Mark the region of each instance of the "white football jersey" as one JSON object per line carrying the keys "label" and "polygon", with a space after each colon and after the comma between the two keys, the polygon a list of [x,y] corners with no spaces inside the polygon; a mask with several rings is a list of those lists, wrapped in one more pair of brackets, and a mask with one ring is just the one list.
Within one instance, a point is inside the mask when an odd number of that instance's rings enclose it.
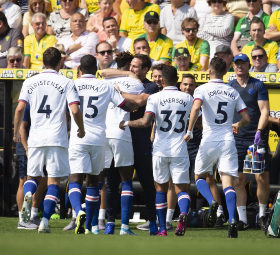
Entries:
{"label": "white football jersey", "polygon": [[[119,124],[122,120],[127,121],[131,120],[130,119],[130,113],[125,111],[120,108],[116,107],[114,103],[110,103],[108,107],[106,118],[106,138],[111,138],[123,140],[130,142],[132,142],[131,133],[129,128],[126,128],[125,131],[124,131],[119,128]],[[118,77],[120,78],[108,79],[104,80],[108,82],[113,86],[115,84],[119,86],[119,87],[122,92],[126,92],[130,94],[135,94],[139,95],[144,89],[144,88],[143,84],[139,81],[135,79],[128,77]]]}
{"label": "white football jersey", "polygon": [[231,140],[234,140],[232,129],[234,111],[241,112],[246,109],[246,106],[239,94],[235,89],[228,85],[223,83],[223,81],[219,79],[214,79],[205,84],[200,86],[195,90],[194,95],[194,100],[201,100],[203,104],[202,103],[203,125],[203,131],[202,140],[203,142]]}
{"label": "white football jersey", "polygon": [[46,69],[39,74],[25,80],[23,84],[19,98],[19,101],[23,101],[30,104],[31,127],[28,139],[28,147],[59,146],[68,148],[67,122],[66,119],[66,108],[67,106],[66,101],[70,105],[74,103],[79,103],[79,99],[74,82],[60,75],[54,70]]}
{"label": "white football jersey", "polygon": [[154,115],[156,120],[156,131],[155,138],[153,144],[153,155],[167,157],[188,157],[187,144],[183,139],[186,132],[186,127],[188,118],[192,107],[193,99],[189,94],[180,91],[174,86],[167,86],[162,91],[152,95],[150,95],[148,99],[145,113],[149,113]]}
{"label": "white football jersey", "polygon": [[82,144],[98,146],[105,146],[105,131],[106,127],[105,122],[107,109],[110,102],[119,107],[125,103],[125,100],[116,89],[107,82],[103,80],[98,80],[94,75],[86,74],[87,75],[82,75],[80,79],[75,80],[76,89],[77,89],[80,100],[80,108],[83,114],[86,135],[81,139],[77,137],[77,131],[78,127],[74,121],[71,122],[70,147],[74,144]]}

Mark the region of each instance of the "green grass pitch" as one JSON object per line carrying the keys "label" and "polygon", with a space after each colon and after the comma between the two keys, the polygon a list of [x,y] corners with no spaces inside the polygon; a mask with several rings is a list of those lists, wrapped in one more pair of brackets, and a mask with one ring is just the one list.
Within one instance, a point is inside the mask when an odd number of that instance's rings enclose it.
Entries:
{"label": "green grass pitch", "polygon": [[[98,235],[75,235],[74,232],[65,232],[61,229],[69,223],[69,219],[65,220],[51,220],[50,223],[52,234],[39,234],[34,230],[16,230],[18,218],[0,218],[0,255],[23,255],[27,254],[50,255],[88,255],[100,255],[104,254],[109,255],[125,254],[134,255],[148,255],[152,254],[157,255],[165,254],[174,255],[220,254],[227,255],[239,255],[244,254],[248,255],[269,254],[279,254],[280,250],[280,239],[273,239],[265,237],[263,231],[254,229],[243,232],[239,232],[239,236],[236,240],[227,238],[227,226],[221,229],[202,229],[188,228],[185,236],[181,237],[174,236],[174,232],[168,232],[168,237],[149,236],[148,231],[140,231],[135,228],[135,225],[131,225],[131,229],[139,236],[119,236],[120,223],[117,221],[115,235],[110,236]],[[173,223],[174,228],[177,223]]]}

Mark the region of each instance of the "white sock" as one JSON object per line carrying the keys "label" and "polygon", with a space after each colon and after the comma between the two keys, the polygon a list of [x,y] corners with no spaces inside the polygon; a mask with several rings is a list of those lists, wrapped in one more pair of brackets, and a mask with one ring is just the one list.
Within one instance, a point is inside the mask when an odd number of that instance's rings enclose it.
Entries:
{"label": "white sock", "polygon": [[98,225],[94,226],[92,226],[92,232],[97,231],[95,230],[99,230]]}
{"label": "white sock", "polygon": [[175,209],[167,209],[166,222],[170,222],[171,224],[173,216],[175,211]]}
{"label": "white sock", "polygon": [[22,215],[21,211],[18,212],[19,218],[19,222],[20,222],[24,221],[22,219]]}
{"label": "white sock", "polygon": [[124,230],[128,230],[129,229],[129,225],[123,224],[121,224],[121,228],[126,229]]}
{"label": "white sock", "polygon": [[266,215],[265,214],[265,213],[267,205],[265,204],[259,204],[259,218]]}
{"label": "white sock", "polygon": [[246,206],[238,206],[237,209],[239,217],[239,221],[242,221],[247,224],[247,217],[246,210]]}
{"label": "white sock", "polygon": [[49,220],[47,218],[43,217],[42,220],[45,226],[48,226]]}
{"label": "white sock", "polygon": [[98,219],[101,220],[105,220],[105,217],[106,209],[100,209],[99,211],[99,215]]}
{"label": "white sock", "polygon": [[222,216],[220,215],[224,214],[222,205],[219,205],[218,208],[217,213],[217,217]]}
{"label": "white sock", "polygon": [[32,207],[31,210],[31,219],[32,219],[36,216],[38,215],[38,208]]}
{"label": "white sock", "polygon": [[72,219],[76,219],[76,214],[75,210],[72,209]]}

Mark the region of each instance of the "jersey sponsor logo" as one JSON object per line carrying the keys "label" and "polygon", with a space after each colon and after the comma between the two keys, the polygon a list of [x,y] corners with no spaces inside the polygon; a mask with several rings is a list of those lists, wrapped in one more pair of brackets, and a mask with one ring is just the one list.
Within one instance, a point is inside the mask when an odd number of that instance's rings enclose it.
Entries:
{"label": "jersey sponsor logo", "polygon": [[64,94],[65,92],[64,88],[58,84],[52,81],[43,80],[39,80],[41,81],[35,82],[29,86],[28,90],[28,94],[32,94],[35,89],[40,86],[51,86],[55,88],[60,94]]}
{"label": "jersey sponsor logo", "polygon": [[162,47],[161,46],[157,46],[156,49],[157,52],[160,52]]}
{"label": "jersey sponsor logo", "polygon": [[216,95],[224,95],[229,97],[234,100],[235,100],[235,96],[231,93],[227,91],[223,90],[214,90],[208,93],[209,98],[210,98]]}
{"label": "jersey sponsor logo", "polygon": [[251,87],[248,91],[249,94],[252,95],[254,94],[254,89],[252,88]]}
{"label": "jersey sponsor logo", "polygon": [[6,42],[8,42],[10,38],[10,36],[6,36],[5,39]]}
{"label": "jersey sponsor logo", "polygon": [[184,101],[184,100],[177,98],[168,98],[166,99],[165,99],[161,101],[160,102],[161,106],[164,106],[169,103],[174,103],[183,105],[185,107],[187,106],[187,102]]}
{"label": "jersey sponsor logo", "polygon": [[6,57],[7,56],[7,52],[9,51],[4,51],[6,52],[0,52],[0,57]]}

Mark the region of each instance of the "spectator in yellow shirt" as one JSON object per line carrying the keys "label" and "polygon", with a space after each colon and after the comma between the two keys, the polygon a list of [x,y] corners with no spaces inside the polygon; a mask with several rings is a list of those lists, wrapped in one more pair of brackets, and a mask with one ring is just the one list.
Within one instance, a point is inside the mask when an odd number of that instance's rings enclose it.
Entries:
{"label": "spectator in yellow shirt", "polygon": [[168,65],[172,62],[171,57],[173,46],[173,42],[171,39],[164,35],[159,32],[159,16],[156,12],[152,11],[145,13],[144,22],[144,28],[146,32],[146,33],[140,36],[141,37],[145,38],[148,42],[150,47],[150,57],[153,59],[161,62]]}
{"label": "spectator in yellow shirt", "polygon": [[259,46],[263,48],[266,52],[267,56],[267,63],[272,64],[277,64],[277,60],[278,50],[279,49],[277,43],[264,38],[265,30],[265,26],[263,22],[260,18],[256,18],[252,20],[250,27],[250,33],[251,37],[254,41],[250,42],[243,47],[241,52],[249,57],[251,65],[253,64],[251,54],[252,50],[255,46]]}
{"label": "spectator in yellow shirt", "polygon": [[51,47],[55,45],[57,41],[55,37],[55,36],[47,34],[46,31],[47,24],[46,21],[46,15],[41,13],[37,13],[33,15],[31,22],[32,26],[34,30],[34,34],[28,35],[24,40],[24,64],[25,68],[38,69],[43,67],[43,54],[47,48]]}
{"label": "spectator in yellow shirt", "polygon": [[177,48],[174,53],[174,57],[173,60],[178,71],[199,71],[201,70],[201,66],[199,63],[193,64],[191,62],[191,56],[187,48],[183,48],[183,47],[181,48]]}
{"label": "spectator in yellow shirt", "polygon": [[144,26],[144,17],[147,12],[152,11],[156,12],[160,15],[160,9],[158,5],[144,2],[144,0],[127,0],[128,5],[129,3],[129,8],[123,12],[120,28],[120,36],[127,37],[133,40],[134,40],[141,35],[145,33]]}
{"label": "spectator in yellow shirt", "polygon": [[266,32],[266,38],[270,40],[276,41],[276,42],[280,43],[280,21],[279,23],[280,17],[280,9],[277,9],[279,10],[273,12],[270,17],[269,20]]}

